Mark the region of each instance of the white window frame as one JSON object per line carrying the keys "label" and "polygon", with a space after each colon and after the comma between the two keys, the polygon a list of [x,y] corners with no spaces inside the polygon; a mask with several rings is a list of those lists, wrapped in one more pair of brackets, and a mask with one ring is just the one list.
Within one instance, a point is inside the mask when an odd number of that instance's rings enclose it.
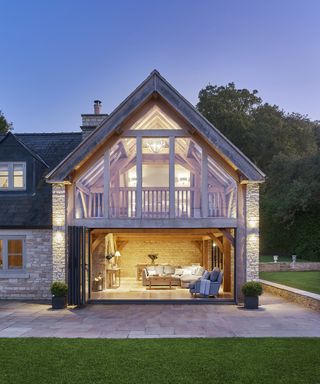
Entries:
{"label": "white window frame", "polygon": [[[6,275],[13,274],[26,273],[26,237],[24,236],[0,236],[0,241],[2,241],[2,249],[3,265],[1,269],[0,267],[0,277],[2,273]],[[8,268],[8,241],[10,240],[21,240],[22,242],[22,268]]]}
{"label": "white window frame", "polygon": [[[3,187],[0,186],[0,191],[9,191],[26,190],[26,162],[0,162],[0,166],[7,166],[8,168],[8,186],[7,188]],[[14,166],[16,165],[22,165],[23,169],[23,187],[14,187]]]}

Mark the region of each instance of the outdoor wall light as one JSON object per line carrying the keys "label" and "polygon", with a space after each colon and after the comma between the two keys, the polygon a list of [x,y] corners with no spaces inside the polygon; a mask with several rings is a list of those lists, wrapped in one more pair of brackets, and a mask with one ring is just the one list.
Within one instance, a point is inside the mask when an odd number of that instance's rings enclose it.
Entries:
{"label": "outdoor wall light", "polygon": [[251,228],[258,228],[259,224],[259,220],[256,218],[250,218],[248,221],[248,227]]}

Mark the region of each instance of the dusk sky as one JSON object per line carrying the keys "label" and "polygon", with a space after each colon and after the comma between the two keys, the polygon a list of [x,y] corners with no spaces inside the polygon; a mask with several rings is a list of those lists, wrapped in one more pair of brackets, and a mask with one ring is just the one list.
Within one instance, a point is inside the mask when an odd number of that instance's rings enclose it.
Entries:
{"label": "dusk sky", "polygon": [[68,1],[64,0],[46,1],[0,0],[0,45],[1,49],[0,70],[0,109],[14,126],[14,132],[29,132],[78,131],[81,123],[80,113],[93,113],[93,99],[103,100],[103,113],[109,113],[155,68],[192,103],[196,105],[199,91],[209,83],[223,85],[233,81],[240,88],[257,89],[264,101],[278,105],[288,112],[297,112],[308,115],[313,119],[320,119],[320,0],[245,1],[189,0]]}

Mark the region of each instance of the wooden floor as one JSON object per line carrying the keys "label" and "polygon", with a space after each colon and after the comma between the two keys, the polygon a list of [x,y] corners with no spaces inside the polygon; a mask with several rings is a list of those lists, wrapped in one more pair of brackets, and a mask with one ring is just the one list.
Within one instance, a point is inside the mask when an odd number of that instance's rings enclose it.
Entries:
{"label": "wooden floor", "polygon": [[[107,289],[99,292],[91,292],[91,300],[139,300],[188,300],[200,300],[190,294],[189,289],[179,287],[174,285],[171,289],[165,286],[154,286],[150,291],[149,287],[142,286],[142,281],[138,281],[134,278],[122,278],[120,288]],[[224,293],[220,290],[218,298],[212,298],[212,300],[223,299],[233,299],[233,298],[231,293]]]}

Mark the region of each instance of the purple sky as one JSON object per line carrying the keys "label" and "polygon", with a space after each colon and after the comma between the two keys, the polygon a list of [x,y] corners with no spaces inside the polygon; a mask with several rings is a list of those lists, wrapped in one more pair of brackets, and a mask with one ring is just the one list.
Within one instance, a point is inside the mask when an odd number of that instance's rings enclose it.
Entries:
{"label": "purple sky", "polygon": [[103,112],[109,113],[155,68],[191,102],[196,103],[199,90],[208,84],[224,85],[229,82],[235,82],[236,86],[259,90],[260,95],[265,101],[278,105],[287,111],[308,114],[311,119],[320,119],[320,0],[221,1],[215,0],[170,0],[152,1],[142,0],[88,1],[74,0],[36,1],[0,0],[0,108],[8,119],[13,122],[15,132],[74,131],[79,129],[81,113],[92,113],[92,101],[100,98],[103,102]]}

